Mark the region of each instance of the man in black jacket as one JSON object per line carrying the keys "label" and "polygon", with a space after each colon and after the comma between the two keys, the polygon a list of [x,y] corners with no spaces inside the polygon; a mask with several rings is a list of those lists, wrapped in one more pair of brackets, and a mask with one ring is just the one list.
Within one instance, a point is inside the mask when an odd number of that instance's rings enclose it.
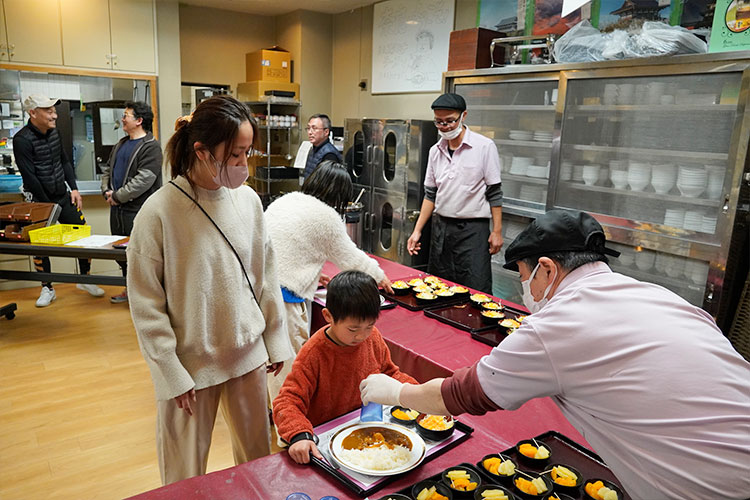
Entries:
{"label": "man in black jacket", "polygon": [[[103,166],[103,174],[101,178],[101,187],[103,195],[111,206],[110,217],[110,228],[113,235],[130,236],[136,215],[147,198],[162,186],[162,149],[152,134],[153,113],[150,106],[143,102],[128,102],[122,117],[123,130],[128,134],[120,140],[112,150],[107,164]],[[120,294],[110,297],[112,303],[127,302],[127,289]],[[118,261],[125,277],[127,272],[127,263]]]}
{"label": "man in black jacket", "polygon": [[[60,101],[41,95],[31,95],[24,100],[24,108],[29,115],[29,123],[13,136],[13,149],[16,162],[22,175],[24,190],[32,195],[32,201],[37,202],[57,203],[62,209],[57,221],[66,224],[86,224],[82,211],[82,198],[77,188],[75,173],[71,163],[64,153],[60,136],[56,128],[57,113],[55,107]],[[36,307],[45,307],[57,298],[51,282],[43,282],[40,296],[36,303]],[[33,257],[37,271],[49,273],[51,269],[49,257]],[[78,284],[77,287],[96,297],[104,295],[104,290],[93,284]],[[79,259],[80,274],[90,273],[91,261],[86,259]]]}

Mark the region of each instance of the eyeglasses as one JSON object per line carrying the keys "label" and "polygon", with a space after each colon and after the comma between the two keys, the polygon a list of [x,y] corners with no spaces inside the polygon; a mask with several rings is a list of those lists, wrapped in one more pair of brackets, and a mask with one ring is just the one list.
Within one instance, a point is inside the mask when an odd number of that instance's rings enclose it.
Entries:
{"label": "eyeglasses", "polygon": [[127,113],[123,113],[122,117],[123,119],[127,117],[134,118],[136,117],[132,114]]}
{"label": "eyeglasses", "polygon": [[435,125],[439,127],[444,127],[451,126],[460,121],[460,116],[459,118],[453,119],[448,119],[444,121],[443,120],[435,119],[434,120]]}
{"label": "eyeglasses", "polygon": [[306,128],[305,126],[305,131],[309,132],[311,131],[316,132],[320,130],[325,130],[325,128],[320,128],[312,126],[307,126]]}

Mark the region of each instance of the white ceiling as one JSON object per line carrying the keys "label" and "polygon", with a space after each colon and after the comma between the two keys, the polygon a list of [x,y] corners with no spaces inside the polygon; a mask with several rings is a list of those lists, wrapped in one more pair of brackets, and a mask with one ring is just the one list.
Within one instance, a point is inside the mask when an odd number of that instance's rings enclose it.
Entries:
{"label": "white ceiling", "polygon": [[194,6],[207,7],[246,13],[269,16],[281,15],[301,9],[330,14],[336,14],[372,4],[379,0],[252,0],[181,0],[180,3]]}

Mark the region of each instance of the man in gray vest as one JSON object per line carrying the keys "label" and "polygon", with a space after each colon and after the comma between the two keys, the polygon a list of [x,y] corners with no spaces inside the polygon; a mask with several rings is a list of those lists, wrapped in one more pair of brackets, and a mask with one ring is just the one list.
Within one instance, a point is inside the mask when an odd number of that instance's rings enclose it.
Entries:
{"label": "man in gray vest", "polygon": [[[30,193],[34,202],[56,203],[62,208],[57,222],[67,224],[86,224],[82,211],[82,198],[77,188],[75,173],[71,163],[64,153],[60,136],[56,128],[57,113],[55,107],[60,101],[41,95],[31,95],[24,100],[24,108],[29,115],[29,123],[13,136],[13,149],[16,162],[22,175],[24,190]],[[51,282],[43,282],[40,296],[36,303],[36,307],[46,307],[57,298]],[[37,271],[49,273],[51,269],[49,257],[33,257]],[[96,297],[104,296],[104,290],[93,284],[78,284],[77,287]],[[79,259],[80,274],[89,274],[91,266],[90,259]]]}

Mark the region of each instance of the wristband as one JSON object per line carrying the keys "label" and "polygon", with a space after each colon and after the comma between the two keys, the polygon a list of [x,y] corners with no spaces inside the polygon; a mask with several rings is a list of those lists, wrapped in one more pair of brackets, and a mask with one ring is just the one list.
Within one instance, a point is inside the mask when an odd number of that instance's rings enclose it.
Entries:
{"label": "wristband", "polygon": [[290,439],[289,444],[291,445],[299,441],[308,440],[312,441],[316,444],[319,442],[318,438],[315,434],[308,432],[302,432],[297,434]]}

